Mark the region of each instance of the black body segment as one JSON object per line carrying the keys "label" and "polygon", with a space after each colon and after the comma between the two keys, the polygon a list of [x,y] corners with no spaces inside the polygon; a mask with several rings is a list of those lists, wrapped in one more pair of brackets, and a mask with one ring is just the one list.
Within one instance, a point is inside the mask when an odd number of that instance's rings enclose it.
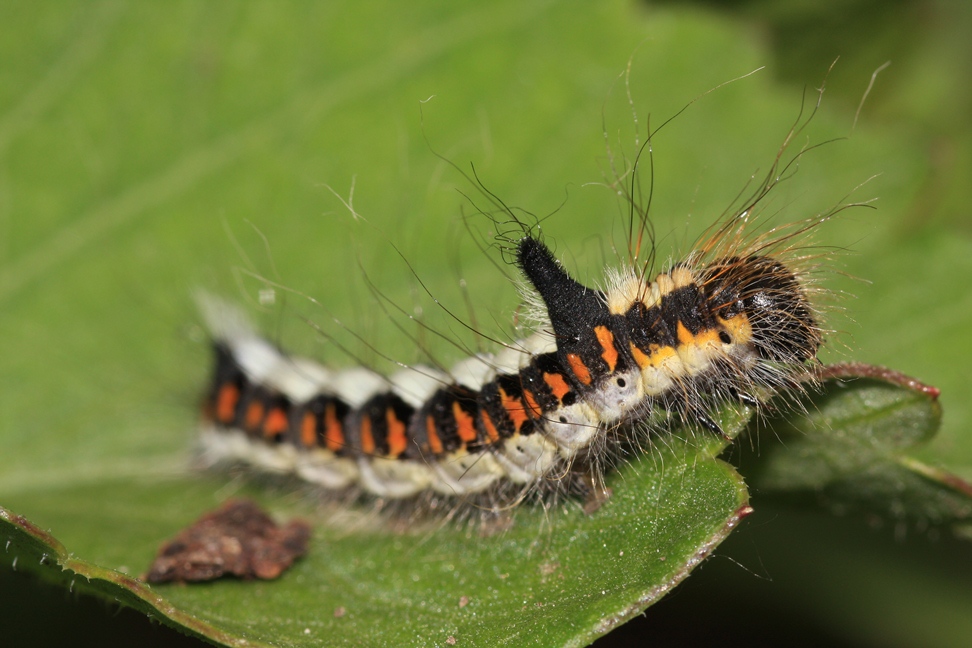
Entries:
{"label": "black body segment", "polygon": [[410,429],[411,436],[423,455],[433,460],[461,449],[477,453],[483,448],[485,442],[476,422],[479,415],[479,406],[477,402],[477,392],[458,384],[454,384],[438,390],[422,406],[413,419]]}
{"label": "black body segment", "polygon": [[329,450],[339,456],[351,456],[352,450],[346,438],[345,420],[352,409],[338,397],[326,394],[319,394],[303,405],[295,409],[295,413],[292,417],[290,438],[294,444],[305,449],[321,448]]}
{"label": "black body segment", "polygon": [[[584,286],[570,277],[545,245],[536,239],[528,237],[521,240],[517,249],[517,259],[522,271],[544,301],[557,346],[557,355],[561,363],[581,390],[594,387],[602,378],[618,369],[619,351],[623,354],[623,329],[611,328],[612,319],[603,292]],[[621,368],[627,366],[622,355]]]}

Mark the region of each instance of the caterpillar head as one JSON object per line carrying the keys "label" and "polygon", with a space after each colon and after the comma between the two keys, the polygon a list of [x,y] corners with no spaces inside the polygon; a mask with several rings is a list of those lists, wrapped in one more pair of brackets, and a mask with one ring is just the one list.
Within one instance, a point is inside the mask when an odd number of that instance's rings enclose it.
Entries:
{"label": "caterpillar head", "polygon": [[742,337],[733,342],[748,342],[760,358],[776,362],[800,364],[814,358],[823,339],[813,309],[799,281],[792,271],[775,259],[764,256],[726,257],[713,263],[707,269],[708,276],[704,283],[707,300],[729,333]]}

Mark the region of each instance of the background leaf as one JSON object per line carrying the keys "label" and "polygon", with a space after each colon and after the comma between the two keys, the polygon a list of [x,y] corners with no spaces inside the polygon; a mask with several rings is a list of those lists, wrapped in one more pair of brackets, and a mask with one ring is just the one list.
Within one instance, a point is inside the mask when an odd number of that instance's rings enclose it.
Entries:
{"label": "background leaf", "polygon": [[[848,384],[838,383],[828,390],[805,399],[804,413],[778,417],[767,424],[779,441],[760,449],[759,456],[741,459],[745,474],[756,488],[768,493],[775,491],[800,497],[810,496],[839,513],[854,509],[921,526],[956,524],[960,528],[966,527],[972,518],[972,486],[945,471],[933,468],[913,457],[914,451],[929,442],[938,430],[942,412],[935,396],[919,389],[904,389],[899,385],[867,375],[869,369],[851,366],[844,377]],[[885,371],[889,380],[904,378]]]}
{"label": "background leaf", "polygon": [[[820,6],[743,4],[735,17],[707,10],[609,3],[412,3],[407,11],[336,3],[317,5],[189,3],[157,5],[110,2],[1,7],[0,107],[0,334],[5,343],[0,368],[0,502],[49,530],[83,559],[140,572],[132,562],[197,514],[185,506],[224,494],[214,482],[183,486],[196,494],[179,493],[194,431],[195,403],[208,366],[188,294],[196,284],[239,295],[232,268],[246,265],[322,302],[327,310],[294,296],[264,318],[265,329],[289,348],[339,364],[351,361],[306,325],[305,316],[339,338],[363,360],[382,367],[382,358],[334,324],[332,315],[401,362],[416,362],[421,356],[378,317],[358,264],[394,303],[421,306],[430,323],[473,346],[476,342],[429,304],[386,239],[393,239],[434,294],[463,313],[459,276],[471,287],[480,328],[508,333],[517,294],[462,232],[459,215],[469,186],[430,152],[430,147],[462,165],[472,161],[489,189],[510,203],[549,217],[543,230],[581,280],[594,281],[622,238],[617,201],[597,183],[605,166],[602,124],[621,143],[632,142],[632,119],[618,75],[633,55],[631,86],[641,125],[659,123],[706,90],[770,62],[769,71],[711,93],[666,127],[655,140],[655,221],[663,253],[684,251],[759,167],[765,169],[799,109],[802,86],[819,83],[831,61],[842,53],[811,134],[814,142],[847,134],[869,73],[894,54],[893,65],[880,76],[851,139],[815,151],[772,203],[786,220],[827,208],[872,174],[882,173],[854,197],[880,196],[879,212],[850,212],[819,230],[819,242],[852,251],[834,258],[848,277],[827,278],[826,286],[849,294],[829,316],[836,334],[827,357],[890,365],[942,388],[942,436],[917,458],[972,480],[966,376],[972,303],[964,286],[972,272],[967,178],[970,165],[967,8],[961,3]],[[792,599],[801,619],[845,637],[884,638],[888,615],[914,622],[891,639],[961,637],[961,617],[940,604],[935,615],[920,615],[914,592],[967,592],[968,573],[929,568],[920,540],[888,549],[887,582],[840,569],[841,580],[864,583],[842,617],[824,602],[839,599],[831,588],[810,588],[792,569],[835,537],[819,519],[801,528],[796,520],[787,545],[794,552],[775,568],[773,594],[748,600],[744,614]],[[781,512],[757,503],[757,516],[742,539],[765,548],[757,533]],[[354,221],[328,186],[347,199],[354,179],[354,206],[373,226]],[[834,552],[808,571],[843,565]],[[460,350],[431,344],[444,360],[460,356]],[[700,626],[697,606],[680,631]],[[721,611],[743,597],[719,596]],[[706,606],[708,617],[719,628],[718,611]]]}

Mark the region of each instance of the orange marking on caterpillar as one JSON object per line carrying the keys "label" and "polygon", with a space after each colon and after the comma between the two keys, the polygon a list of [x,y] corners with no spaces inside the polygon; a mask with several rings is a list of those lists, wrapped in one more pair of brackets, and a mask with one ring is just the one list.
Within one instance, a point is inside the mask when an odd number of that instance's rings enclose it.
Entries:
{"label": "orange marking on caterpillar", "polygon": [[271,410],[264,421],[263,426],[264,437],[273,438],[285,432],[289,426],[289,422],[285,410],[282,408],[278,407]]}
{"label": "orange marking on caterpillar", "polygon": [[614,335],[607,327],[602,325],[594,328],[597,339],[603,350],[601,356],[608,366],[609,372],[614,372],[617,364],[618,356],[618,352],[614,344]]}
{"label": "orange marking on caterpillar", "polygon": [[567,354],[567,359],[571,370],[577,379],[584,385],[591,385],[592,379],[589,370],[579,356],[575,354]]}
{"label": "orange marking on caterpillar", "polygon": [[459,403],[454,401],[452,406],[454,418],[457,424],[457,430],[459,438],[465,443],[471,443],[477,440],[477,434],[474,419],[471,415],[460,407]]}
{"label": "orange marking on caterpillar", "polygon": [[258,429],[264,417],[265,411],[263,404],[258,401],[253,401],[248,407],[245,418],[244,424],[246,428],[253,430]]}
{"label": "orange marking on caterpillar", "polygon": [[310,448],[316,446],[316,420],[314,414],[308,411],[309,412],[305,412],[301,423],[300,435],[301,443],[306,447]]}
{"label": "orange marking on caterpillar", "polygon": [[434,417],[431,415],[426,416],[426,430],[429,446],[432,453],[437,455],[442,453],[444,449],[440,438],[437,433]]}
{"label": "orange marking on caterpillar", "polygon": [[484,409],[480,409],[480,415],[484,430],[490,442],[495,443],[500,440],[500,435],[495,425],[487,411]]}
{"label": "orange marking on caterpillar", "polygon": [[527,413],[531,418],[538,419],[542,416],[543,413],[533,394],[529,390],[523,389],[524,402],[526,403]]}
{"label": "orange marking on caterpillar", "polygon": [[403,453],[407,447],[408,441],[406,433],[406,424],[397,417],[393,409],[389,407],[386,410],[385,415],[388,431],[387,436],[387,440],[389,447],[389,454],[393,457],[397,457]]}
{"label": "orange marking on caterpillar", "polygon": [[509,396],[501,387],[499,390],[502,404],[514,425],[516,432],[519,432],[522,426],[528,419],[526,411],[522,400]]}
{"label": "orange marking on caterpillar", "polygon": [[216,413],[216,419],[221,423],[228,424],[232,423],[235,416],[235,411],[240,399],[240,390],[233,383],[227,383],[220,388],[217,396]]}
{"label": "orange marking on caterpillar", "polygon": [[564,397],[572,390],[562,375],[558,374],[544,373],[543,378],[546,384],[550,387],[553,394],[561,403]]}
{"label": "orange marking on caterpillar", "polygon": [[337,452],[345,446],[345,441],[342,422],[338,419],[334,403],[329,403],[326,408],[324,420],[325,424],[325,447],[333,452]]}
{"label": "orange marking on caterpillar", "polygon": [[370,417],[366,415],[361,418],[360,427],[361,450],[365,454],[371,456],[375,454],[375,443],[372,431],[372,425]]}

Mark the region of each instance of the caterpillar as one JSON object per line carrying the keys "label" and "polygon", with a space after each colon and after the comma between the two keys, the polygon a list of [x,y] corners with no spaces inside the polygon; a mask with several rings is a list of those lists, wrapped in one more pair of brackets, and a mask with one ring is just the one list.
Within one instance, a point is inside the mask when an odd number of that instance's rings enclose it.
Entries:
{"label": "caterpillar", "polygon": [[[804,234],[838,210],[754,236],[751,231],[757,205],[784,175],[789,165],[779,164],[790,138],[786,139],[768,176],[741,208],[716,223],[687,257],[652,277],[654,250],[643,263],[634,256],[626,266],[607,272],[604,289],[586,286],[569,275],[537,232],[506,210],[516,228],[503,238],[529,290],[527,298],[536,313],[535,333],[492,355],[480,353],[458,362],[449,370],[416,365],[387,376],[359,367],[335,371],[307,358],[289,356],[259,335],[239,308],[202,292],[196,299],[213,339],[215,370],[203,406],[202,443],[208,462],[232,460],[272,472],[289,473],[328,490],[358,489],[381,499],[404,500],[426,494],[462,497],[493,493],[512,486],[526,489],[584,471],[605,447],[630,441],[632,430],[658,432],[658,415],[717,434],[724,434],[710,412],[721,403],[740,403],[760,410],[773,393],[796,393],[813,381],[813,367],[824,336],[801,241]],[[639,212],[642,228],[648,228],[647,209]]]}
{"label": "caterpillar", "polygon": [[538,333],[496,356],[475,355],[458,363],[447,374],[428,367],[409,368],[387,378],[360,367],[334,372],[308,359],[289,357],[258,336],[235,307],[209,296],[199,302],[214,337],[216,364],[211,388],[204,402],[204,443],[209,453],[279,472],[293,472],[309,482],[335,490],[357,485],[372,495],[400,500],[428,490],[447,496],[481,493],[503,480],[518,484],[534,483],[565,467],[619,428],[646,419],[658,408],[718,434],[723,432],[707,412],[720,403],[733,400],[758,407],[758,394],[792,387],[804,377],[823,339],[817,316],[798,275],[775,257],[754,253],[719,256],[707,263],[694,256],[647,282],[631,271],[616,272],[607,291],[589,288],[571,278],[541,241],[526,235],[516,246],[518,265],[543,302],[552,334]]}

